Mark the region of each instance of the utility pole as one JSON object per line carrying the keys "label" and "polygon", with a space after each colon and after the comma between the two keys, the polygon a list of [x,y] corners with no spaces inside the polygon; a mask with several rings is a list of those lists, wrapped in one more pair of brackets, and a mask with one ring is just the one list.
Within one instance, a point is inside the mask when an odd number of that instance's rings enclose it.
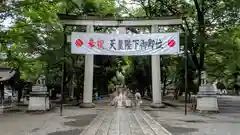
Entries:
{"label": "utility pole", "polygon": [[67,41],[66,26],[67,25],[64,25],[63,30],[64,34],[64,38],[63,51],[63,55],[62,70],[62,77],[61,92],[61,99],[60,103],[61,101],[60,110],[60,116],[62,116],[63,110],[64,95],[65,83],[66,70],[65,72],[66,68],[65,61],[65,53]]}
{"label": "utility pole", "polygon": [[187,101],[188,97],[187,99],[188,93],[187,95],[188,89],[188,32],[186,29],[185,34],[185,46],[184,50],[185,58],[185,115],[187,115]]}

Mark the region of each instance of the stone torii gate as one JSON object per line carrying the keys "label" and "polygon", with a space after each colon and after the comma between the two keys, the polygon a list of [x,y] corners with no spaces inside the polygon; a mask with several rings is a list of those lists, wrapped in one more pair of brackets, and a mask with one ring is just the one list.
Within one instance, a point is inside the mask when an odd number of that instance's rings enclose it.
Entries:
{"label": "stone torii gate", "polygon": [[[60,18],[62,24],[66,26],[68,25],[73,26],[87,26],[86,28],[86,32],[89,33],[94,33],[94,26],[120,27],[119,28],[119,33],[122,34],[126,34],[126,27],[148,26],[151,26],[151,33],[157,33],[158,31],[158,26],[164,26],[181,25],[182,21],[180,18],[175,17],[171,17],[151,18],[152,19],[144,18],[103,18],[99,19],[99,17],[80,17],[73,15],[69,15],[59,14],[59,18]],[[90,54],[86,54],[85,57],[85,62],[84,83],[84,87],[83,102],[80,107],[83,107],[90,108],[95,106],[92,101],[93,87],[93,73],[94,59],[94,55]],[[160,56],[158,55],[152,55],[151,57],[152,75],[152,102],[151,106],[155,108],[158,108],[163,107],[162,100],[161,86],[160,83],[161,82],[160,78]]]}

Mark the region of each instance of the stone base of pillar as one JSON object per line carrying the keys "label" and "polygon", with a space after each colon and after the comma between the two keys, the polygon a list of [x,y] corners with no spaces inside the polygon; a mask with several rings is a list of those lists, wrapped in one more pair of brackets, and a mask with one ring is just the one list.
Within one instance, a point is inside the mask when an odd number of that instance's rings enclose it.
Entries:
{"label": "stone base of pillar", "polygon": [[44,91],[34,91],[30,93],[30,95],[28,107],[28,111],[46,111],[50,109],[50,103],[48,95],[48,92]]}
{"label": "stone base of pillar", "polygon": [[153,108],[165,108],[165,105],[161,103],[152,103],[151,106]]}
{"label": "stone base of pillar", "polygon": [[199,91],[197,95],[197,107],[196,109],[201,112],[218,112],[219,108],[218,107],[218,99],[217,101],[218,96],[216,91],[213,86],[214,85],[208,84],[204,84],[199,87]]}
{"label": "stone base of pillar", "polygon": [[95,108],[95,104],[93,103],[82,103],[81,105],[80,103],[80,108]]}

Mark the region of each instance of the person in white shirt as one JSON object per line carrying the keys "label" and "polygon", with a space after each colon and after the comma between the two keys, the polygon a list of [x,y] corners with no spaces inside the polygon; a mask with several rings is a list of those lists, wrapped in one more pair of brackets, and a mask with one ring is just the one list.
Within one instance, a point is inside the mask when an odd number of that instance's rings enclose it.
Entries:
{"label": "person in white shirt", "polygon": [[115,108],[116,108],[118,104],[119,96],[115,96],[115,98],[113,100]]}
{"label": "person in white shirt", "polygon": [[95,92],[95,100],[98,100],[98,92]]}
{"label": "person in white shirt", "polygon": [[142,101],[141,100],[141,95],[138,90],[135,94],[136,106],[139,107]]}

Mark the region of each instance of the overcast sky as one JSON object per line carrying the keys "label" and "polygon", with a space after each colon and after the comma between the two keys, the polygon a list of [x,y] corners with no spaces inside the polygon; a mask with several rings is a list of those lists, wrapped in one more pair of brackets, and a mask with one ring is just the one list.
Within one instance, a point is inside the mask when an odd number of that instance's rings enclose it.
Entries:
{"label": "overcast sky", "polygon": [[8,18],[4,20],[1,24],[8,28],[9,27],[12,25],[12,23],[11,25],[12,19],[10,18]]}

